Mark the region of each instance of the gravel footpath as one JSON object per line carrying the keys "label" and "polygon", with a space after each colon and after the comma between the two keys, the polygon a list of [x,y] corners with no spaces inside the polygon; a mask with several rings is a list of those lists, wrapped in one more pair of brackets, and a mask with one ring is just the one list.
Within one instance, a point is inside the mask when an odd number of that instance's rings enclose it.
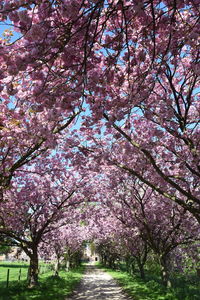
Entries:
{"label": "gravel footpath", "polygon": [[122,291],[122,290],[117,283],[110,275],[103,271],[92,265],[89,265],[86,267],[86,271],[80,284],[74,292],[72,296],[70,298],[66,298],[66,300],[130,300],[133,299],[125,295]]}

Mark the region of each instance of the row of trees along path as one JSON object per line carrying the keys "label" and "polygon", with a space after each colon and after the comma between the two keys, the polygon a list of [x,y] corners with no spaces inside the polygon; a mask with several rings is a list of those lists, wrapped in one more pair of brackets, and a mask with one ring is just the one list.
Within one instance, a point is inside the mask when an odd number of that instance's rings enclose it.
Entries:
{"label": "row of trees along path", "polygon": [[199,254],[197,250],[200,232],[200,148],[199,53],[199,22],[200,0],[143,0],[139,1],[123,0],[61,0],[2,0],[0,6],[0,25],[9,26],[14,30],[6,30],[0,42],[0,242],[20,247],[30,259],[29,286],[38,285],[38,255],[56,255],[58,266],[61,253],[66,253],[66,265],[72,258],[72,253],[78,253],[84,240],[96,240],[104,262],[113,264],[115,256],[136,260],[142,278],[145,278],[145,265],[148,258],[153,254],[162,268],[162,280],[165,285],[169,284],[169,267],[177,258],[182,268],[188,255],[197,264]]}

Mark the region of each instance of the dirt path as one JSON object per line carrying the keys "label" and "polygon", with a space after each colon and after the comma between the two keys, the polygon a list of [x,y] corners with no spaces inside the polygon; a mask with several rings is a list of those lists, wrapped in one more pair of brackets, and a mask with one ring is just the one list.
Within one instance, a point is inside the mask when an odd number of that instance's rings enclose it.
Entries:
{"label": "dirt path", "polygon": [[79,286],[72,296],[70,298],[66,298],[66,300],[130,300],[133,298],[130,298],[123,293],[121,288],[118,285],[115,280],[111,279],[113,278],[108,274],[92,265],[88,265],[86,268],[86,271],[84,276]]}

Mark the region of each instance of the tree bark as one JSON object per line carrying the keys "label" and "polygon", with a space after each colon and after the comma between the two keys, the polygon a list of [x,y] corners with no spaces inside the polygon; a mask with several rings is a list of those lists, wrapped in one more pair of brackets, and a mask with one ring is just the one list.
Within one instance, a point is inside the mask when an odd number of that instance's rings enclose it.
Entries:
{"label": "tree bark", "polygon": [[67,272],[69,272],[70,266],[70,260],[68,258],[66,261],[66,268],[65,268]]}
{"label": "tree bark", "polygon": [[126,269],[130,275],[133,275],[135,270],[135,262],[133,258],[134,257],[127,257],[126,260]]}
{"label": "tree bark", "polygon": [[60,257],[57,256],[57,257],[54,267],[54,276],[57,276],[58,278],[59,274],[60,261]]}
{"label": "tree bark", "polygon": [[161,269],[161,276],[162,282],[165,287],[170,288],[172,285],[170,279],[170,275],[168,261],[166,257],[165,256],[161,256],[159,260],[160,261]]}
{"label": "tree bark", "polygon": [[144,268],[144,264],[137,260],[137,264],[139,268],[140,275],[141,279],[145,280],[145,273]]}
{"label": "tree bark", "polygon": [[32,254],[28,256],[30,257],[30,262],[28,274],[28,285],[29,287],[33,287],[37,285],[38,285],[38,281],[39,267],[38,256],[37,247],[34,247],[32,250]]}

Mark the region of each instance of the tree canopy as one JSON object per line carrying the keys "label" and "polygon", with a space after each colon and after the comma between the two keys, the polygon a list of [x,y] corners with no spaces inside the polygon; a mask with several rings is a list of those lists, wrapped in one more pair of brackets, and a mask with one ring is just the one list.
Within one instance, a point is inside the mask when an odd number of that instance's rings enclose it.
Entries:
{"label": "tree canopy", "polygon": [[[123,252],[119,245],[125,241],[128,251],[136,257],[141,271],[149,250],[157,254],[164,269],[170,252],[180,251],[182,244],[192,244],[199,239],[200,207],[200,160],[199,41],[200,0],[194,0],[59,0],[3,0],[0,5],[0,26],[7,28],[0,41],[0,231],[2,235],[14,239],[27,253],[35,247],[35,258],[44,238],[55,231],[62,236],[62,227],[67,229],[77,219],[77,226],[84,224],[86,239],[96,239],[101,251],[103,242],[107,245],[106,252],[112,246],[116,254]],[[33,262],[33,281],[37,281],[37,264]],[[114,243],[108,238],[111,233]],[[57,241],[61,248],[63,242]]]}

